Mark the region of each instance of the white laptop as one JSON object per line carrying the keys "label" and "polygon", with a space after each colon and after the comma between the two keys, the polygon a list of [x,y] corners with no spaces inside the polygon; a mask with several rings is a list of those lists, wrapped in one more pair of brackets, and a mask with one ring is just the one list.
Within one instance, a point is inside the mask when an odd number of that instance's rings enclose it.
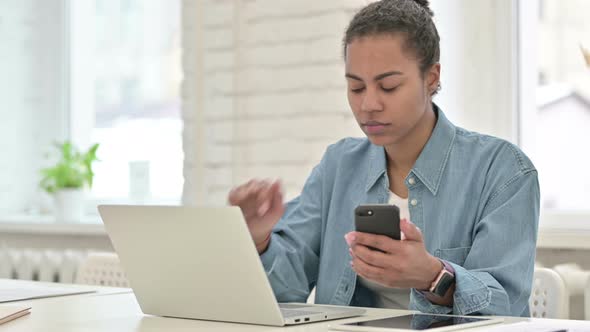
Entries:
{"label": "white laptop", "polygon": [[147,314],[172,317],[281,326],[358,316],[363,314],[364,310],[359,308],[300,304],[278,304],[275,297],[239,207],[207,208],[203,207],[102,205],[98,207],[105,226],[142,311]]}

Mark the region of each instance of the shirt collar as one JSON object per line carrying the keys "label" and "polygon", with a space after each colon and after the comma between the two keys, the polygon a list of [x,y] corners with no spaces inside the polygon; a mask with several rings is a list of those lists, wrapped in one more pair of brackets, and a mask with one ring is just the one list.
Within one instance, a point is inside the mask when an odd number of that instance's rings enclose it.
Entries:
{"label": "shirt collar", "polygon": [[[442,111],[437,105],[433,103],[433,108],[437,115],[437,121],[434,129],[427,143],[420,154],[411,171],[429,190],[434,195],[436,195],[441,181],[442,175],[448,160],[454,141],[456,133],[456,127],[447,119]],[[383,147],[371,144],[369,167],[366,190],[367,192],[374,186],[378,179],[386,173],[387,164],[385,151]]]}

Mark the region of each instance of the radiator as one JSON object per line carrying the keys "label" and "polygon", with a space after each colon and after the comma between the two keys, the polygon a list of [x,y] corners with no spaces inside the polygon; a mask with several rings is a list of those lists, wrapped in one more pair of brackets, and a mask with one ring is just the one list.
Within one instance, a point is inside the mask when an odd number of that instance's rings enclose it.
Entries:
{"label": "radiator", "polygon": [[80,265],[87,255],[87,251],[69,250],[35,249],[0,248],[0,278],[42,281],[66,283],[74,283],[76,279],[76,274]]}

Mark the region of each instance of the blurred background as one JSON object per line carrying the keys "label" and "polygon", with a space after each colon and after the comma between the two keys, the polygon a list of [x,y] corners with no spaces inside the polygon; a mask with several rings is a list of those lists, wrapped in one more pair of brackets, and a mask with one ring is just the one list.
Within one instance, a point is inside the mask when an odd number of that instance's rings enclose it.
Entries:
{"label": "blurred background", "polygon": [[[297,195],[312,167],[317,163],[328,145],[346,136],[362,136],[347,105],[341,39],[349,19],[368,0],[0,0],[0,248],[13,249],[12,260],[26,250],[110,250],[110,244],[96,212],[96,204],[109,202],[165,204],[224,205],[228,189],[253,177],[282,178],[289,199]],[[590,156],[587,145],[590,141],[590,54],[583,55],[590,47],[589,0],[431,0],[441,39],[442,89],[435,101],[455,124],[473,130],[501,137],[519,145],[538,167],[542,194],[542,210],[538,257],[539,264],[551,266],[570,261],[590,270]],[[83,188],[83,211],[78,220],[56,218],[55,195],[40,189],[41,170],[56,164],[56,143],[70,141],[82,151],[99,143],[92,186]]]}

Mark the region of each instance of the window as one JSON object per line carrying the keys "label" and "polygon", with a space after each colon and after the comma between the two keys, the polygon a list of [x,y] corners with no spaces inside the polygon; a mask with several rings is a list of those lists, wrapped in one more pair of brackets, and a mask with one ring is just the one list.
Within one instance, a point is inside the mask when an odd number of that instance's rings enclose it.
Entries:
{"label": "window", "polygon": [[521,142],[525,151],[530,155],[538,170],[542,193],[541,208],[545,211],[575,212],[590,211],[590,172],[587,171],[590,164],[590,156],[584,143],[590,141],[590,58],[583,50],[590,48],[590,27],[586,13],[590,12],[590,2],[582,0],[569,1],[549,0],[521,1],[520,15],[521,25],[520,44],[521,110]]}
{"label": "window", "polygon": [[91,193],[95,200],[179,202],[182,191],[183,177],[182,124],[180,106],[181,65],[180,34],[180,0],[156,0],[150,1],[136,0],[96,1],[70,1],[70,89],[70,137],[81,146],[88,146],[93,143],[100,143],[98,156],[100,160],[95,166],[95,182]]}

